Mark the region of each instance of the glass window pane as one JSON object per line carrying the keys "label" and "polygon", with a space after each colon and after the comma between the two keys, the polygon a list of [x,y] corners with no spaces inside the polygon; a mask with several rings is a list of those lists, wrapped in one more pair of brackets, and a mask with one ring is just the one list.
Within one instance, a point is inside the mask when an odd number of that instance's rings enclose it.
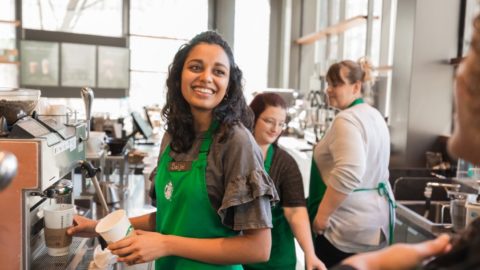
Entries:
{"label": "glass window pane", "polygon": [[17,65],[11,64],[1,64],[0,62],[0,87],[11,87],[15,88],[19,87],[18,82],[18,70]]}
{"label": "glass window pane", "polygon": [[131,61],[131,70],[166,72],[168,71],[168,67],[171,63],[175,54],[181,45],[187,42],[186,40],[162,39],[141,37],[130,37]]}
{"label": "glass window pane", "polygon": [[371,58],[372,64],[375,66],[379,66],[380,60],[380,55],[381,33],[381,25],[383,17],[382,16],[382,1],[380,0],[375,0],[374,3],[374,12],[373,16],[379,17],[373,21],[372,39]]}
{"label": "glass window pane", "polygon": [[360,15],[364,15],[364,16],[368,14],[368,0],[346,0],[346,19]]}
{"label": "glass window pane", "polygon": [[270,14],[270,8],[269,1],[265,0],[244,0],[235,2],[235,29],[234,40],[235,38],[234,50],[235,58],[239,67],[242,69],[245,81],[245,95],[248,101],[252,92],[265,89],[267,87],[268,67],[269,26]]}
{"label": "glass window pane", "polygon": [[0,23],[0,49],[14,49],[16,46],[15,41],[16,43],[16,39],[15,26],[12,24],[4,24]]}
{"label": "glass window pane", "polygon": [[13,21],[15,18],[15,0],[1,0],[0,3],[0,20]]}
{"label": "glass window pane", "polygon": [[327,59],[337,59],[339,47],[338,49],[338,36],[336,35],[331,35],[329,39],[330,49],[329,54],[327,57]]}
{"label": "glass window pane", "polygon": [[152,105],[157,104],[162,108],[165,103],[166,87],[165,85],[167,73],[143,72],[131,72],[131,83],[130,96],[129,100],[132,110],[141,111],[144,106],[148,106]]}
{"label": "glass window pane", "polygon": [[94,45],[90,45],[66,43],[61,43],[61,86],[81,87],[85,86],[96,87],[96,48]]}
{"label": "glass window pane", "polygon": [[349,59],[355,61],[361,57],[365,56],[366,34],[366,28],[365,24],[363,24],[350,29],[345,32],[345,37],[344,58]]}
{"label": "glass window pane", "polygon": [[[14,24],[6,23],[0,23],[0,87],[18,87],[18,65],[14,64],[7,64],[1,62],[13,62],[18,61],[18,51],[14,49],[16,49],[16,35],[15,31],[16,29]],[[7,21],[15,21],[15,0],[0,0],[0,20]]]}
{"label": "glass window pane", "polygon": [[98,70],[98,87],[105,88],[129,88],[130,53],[129,49],[117,47],[102,46],[98,46],[98,60],[97,64]]}
{"label": "glass window pane", "polygon": [[122,36],[122,0],[94,0],[76,1],[54,0],[45,1],[31,0],[23,0],[22,5],[22,22],[24,28],[43,30],[77,33],[110,36]]}
{"label": "glass window pane", "polygon": [[330,19],[329,17],[331,25],[337,24],[340,20],[340,1],[338,0],[329,2],[333,6],[329,9],[331,10]]}
{"label": "glass window pane", "polygon": [[131,20],[131,33],[139,35],[147,35],[163,37],[172,37],[189,39],[199,32],[204,31],[208,28],[208,0],[136,0],[131,2],[131,8],[130,12]]}
{"label": "glass window pane", "polygon": [[50,42],[28,41],[21,41],[21,75],[22,85],[49,86],[59,86],[59,43]]}

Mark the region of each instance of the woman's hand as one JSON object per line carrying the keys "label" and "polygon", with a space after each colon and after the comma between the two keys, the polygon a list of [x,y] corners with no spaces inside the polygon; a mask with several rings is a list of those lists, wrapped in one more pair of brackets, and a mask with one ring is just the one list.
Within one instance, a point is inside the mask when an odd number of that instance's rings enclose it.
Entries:
{"label": "woman's hand", "polygon": [[317,214],[315,217],[315,218],[312,225],[313,231],[318,234],[323,234],[323,232],[327,229],[328,225],[328,217],[325,217]]}
{"label": "woman's hand", "polygon": [[305,255],[305,262],[306,270],[327,270],[327,269],[323,262],[314,255],[316,254],[314,254],[310,256]]}
{"label": "woman's hand", "polygon": [[89,237],[89,238],[98,236],[99,235],[95,232],[95,228],[97,224],[97,221],[86,218],[82,216],[76,215],[75,215],[73,219],[73,226],[67,230],[67,234],[70,235],[80,237]]}
{"label": "woman's hand", "polygon": [[162,257],[170,255],[167,248],[166,240],[166,236],[156,232],[151,232],[139,230],[135,230],[136,235],[129,237],[123,239],[109,245],[108,247],[114,255],[119,255],[118,262],[123,262],[129,265],[147,262]]}

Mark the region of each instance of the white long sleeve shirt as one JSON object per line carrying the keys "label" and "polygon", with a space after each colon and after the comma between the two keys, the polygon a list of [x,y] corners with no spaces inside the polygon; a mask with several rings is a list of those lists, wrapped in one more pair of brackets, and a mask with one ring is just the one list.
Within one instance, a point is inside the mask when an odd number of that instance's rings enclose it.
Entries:
{"label": "white long sleeve shirt", "polygon": [[393,198],[388,180],[389,174],[388,168],[390,153],[390,139],[387,125],[379,112],[368,104],[363,103],[344,110],[337,115],[332,124],[330,129],[314,148],[314,159],[324,181],[327,186],[348,196],[332,214],[325,232],[325,237],[336,247],[344,252],[353,253],[363,252],[378,249],[387,245],[389,234],[389,209],[388,200],[376,191],[362,191],[354,192],[355,189],[364,188],[376,188],[381,181],[386,182],[389,192]]}

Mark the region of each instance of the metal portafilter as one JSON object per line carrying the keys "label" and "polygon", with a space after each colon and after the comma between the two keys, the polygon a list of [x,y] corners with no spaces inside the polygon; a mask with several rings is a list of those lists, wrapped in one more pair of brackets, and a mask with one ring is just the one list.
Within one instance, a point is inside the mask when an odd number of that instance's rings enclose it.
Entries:
{"label": "metal portafilter", "polygon": [[109,212],[109,209],[102,191],[96,176],[96,173],[100,170],[99,168],[95,168],[90,162],[84,160],[80,160],[82,161],[79,161],[80,167],[83,171],[86,177],[91,178],[92,181],[95,189],[95,191],[104,210],[106,214],[107,213]]}
{"label": "metal portafilter", "polygon": [[7,187],[11,182],[14,177],[15,177],[17,173],[17,169],[18,165],[16,157],[12,154],[8,152],[0,151],[0,191]]}

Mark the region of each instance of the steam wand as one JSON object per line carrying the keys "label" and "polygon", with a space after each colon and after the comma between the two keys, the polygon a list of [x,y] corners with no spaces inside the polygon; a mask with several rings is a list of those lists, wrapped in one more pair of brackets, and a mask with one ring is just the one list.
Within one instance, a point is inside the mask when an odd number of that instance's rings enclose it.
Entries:
{"label": "steam wand", "polygon": [[101,204],[105,211],[105,213],[108,213],[109,211],[105,198],[102,192],[98,181],[96,175],[96,173],[100,171],[100,168],[96,168],[89,162],[84,160],[80,160],[79,163],[80,167],[83,171],[84,172],[86,177],[91,178],[92,181],[96,192]]}

